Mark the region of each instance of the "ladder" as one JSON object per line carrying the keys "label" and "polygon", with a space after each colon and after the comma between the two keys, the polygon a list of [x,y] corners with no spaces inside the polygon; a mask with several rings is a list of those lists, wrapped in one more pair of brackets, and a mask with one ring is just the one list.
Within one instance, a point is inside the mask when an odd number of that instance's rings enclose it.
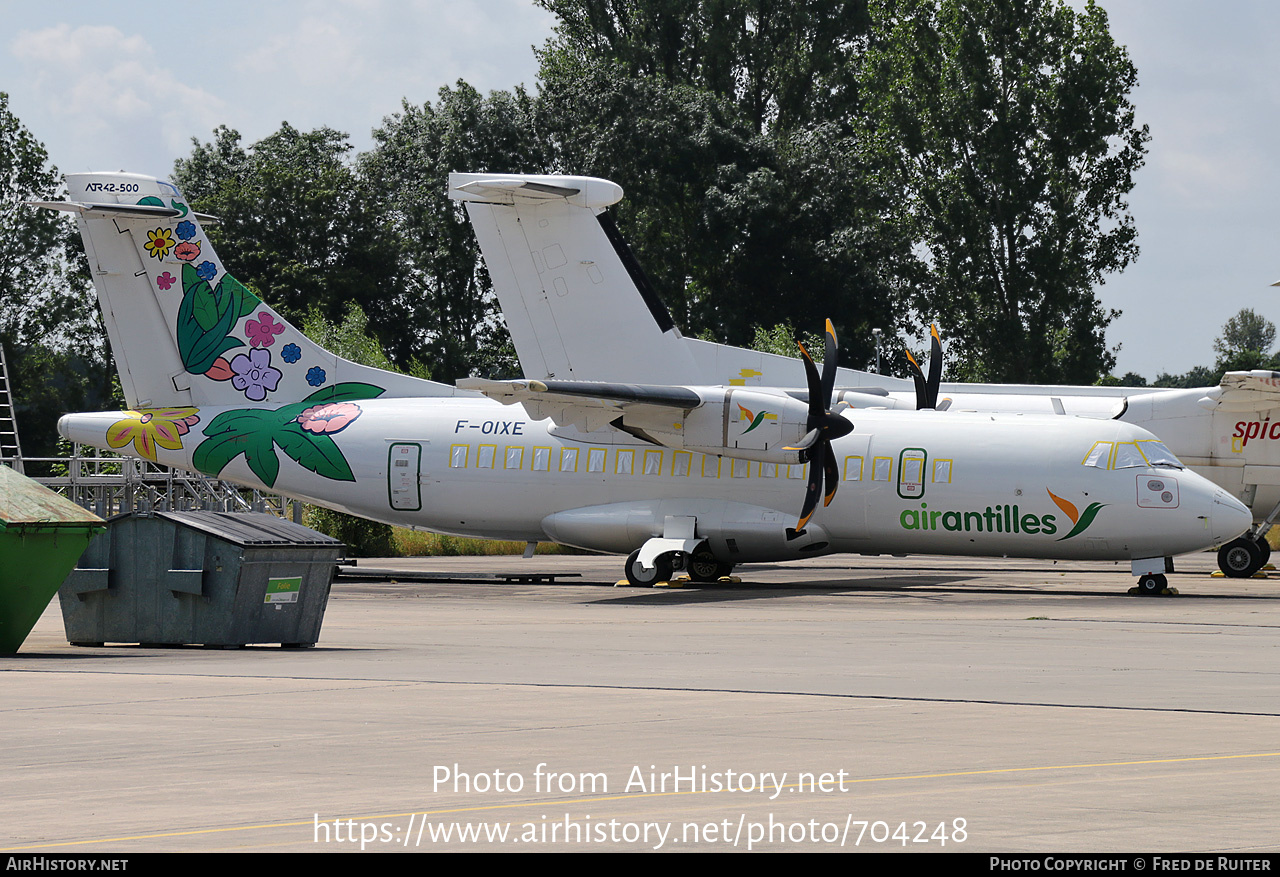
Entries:
{"label": "ladder", "polygon": [[3,345],[0,345],[0,465],[7,465],[19,473],[23,473],[23,463],[9,378]]}

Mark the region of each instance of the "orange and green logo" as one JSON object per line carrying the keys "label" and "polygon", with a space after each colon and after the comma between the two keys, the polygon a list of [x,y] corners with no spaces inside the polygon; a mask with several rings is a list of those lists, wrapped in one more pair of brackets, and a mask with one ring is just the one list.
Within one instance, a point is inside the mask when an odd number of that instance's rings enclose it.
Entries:
{"label": "orange and green logo", "polygon": [[749,433],[759,426],[764,420],[777,420],[777,415],[762,410],[757,415],[739,403],[740,415],[740,421],[749,421],[750,425],[744,430],[743,435]]}
{"label": "orange and green logo", "polygon": [[1072,521],[1074,525],[1070,532],[1056,541],[1062,541],[1077,535],[1085,530],[1092,524],[1098,513],[1106,505],[1096,502],[1090,503],[1082,513],[1073,503],[1054,494],[1046,488],[1046,491],[1055,503]]}

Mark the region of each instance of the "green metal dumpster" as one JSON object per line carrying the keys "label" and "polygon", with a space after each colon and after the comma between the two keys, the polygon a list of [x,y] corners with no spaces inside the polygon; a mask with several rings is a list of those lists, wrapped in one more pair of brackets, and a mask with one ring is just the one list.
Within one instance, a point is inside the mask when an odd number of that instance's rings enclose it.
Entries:
{"label": "green metal dumpster", "polygon": [[6,466],[0,466],[0,653],[15,653],[93,537],[105,530],[105,521]]}
{"label": "green metal dumpster", "polygon": [[59,592],[67,639],[74,645],[99,645],[109,642],[173,645],[239,646],[254,643],[278,643],[287,647],[304,647],[316,644],[343,543],[298,524],[268,514],[193,511],[120,514],[108,520],[108,531],[95,540]]}

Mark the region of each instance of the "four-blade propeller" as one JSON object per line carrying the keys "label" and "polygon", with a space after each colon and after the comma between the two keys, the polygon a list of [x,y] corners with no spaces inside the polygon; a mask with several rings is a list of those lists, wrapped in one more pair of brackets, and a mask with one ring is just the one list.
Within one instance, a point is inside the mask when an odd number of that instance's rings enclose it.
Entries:
{"label": "four-blade propeller", "polygon": [[[837,365],[837,343],[833,323],[828,318],[826,322],[824,363],[821,378],[809,353],[801,343],[797,342],[802,354],[808,383],[809,408],[807,423],[808,432],[802,444],[805,449],[801,457],[810,463],[810,472],[803,507],[795,530],[797,534],[803,530],[815,511],[819,495],[824,495],[824,506],[829,505],[835,495],[838,483],[838,469],[830,442],[851,432],[854,424],[831,410]],[[824,479],[826,484],[825,495],[823,491]]]}

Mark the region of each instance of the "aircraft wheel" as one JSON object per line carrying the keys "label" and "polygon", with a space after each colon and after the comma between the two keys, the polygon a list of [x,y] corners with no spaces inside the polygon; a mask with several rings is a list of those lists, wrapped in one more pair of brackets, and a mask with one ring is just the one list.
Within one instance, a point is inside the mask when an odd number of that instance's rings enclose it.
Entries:
{"label": "aircraft wheel", "polygon": [[1262,564],[1265,565],[1269,560],[1272,550],[1270,545],[1265,536],[1259,536],[1254,541],[1262,554]]}
{"label": "aircraft wheel", "polygon": [[1257,541],[1242,537],[1225,544],[1218,552],[1219,567],[1227,577],[1246,578],[1259,571],[1266,561],[1266,556]]}
{"label": "aircraft wheel", "polygon": [[1139,591],[1144,595],[1156,596],[1162,594],[1167,587],[1167,577],[1162,574],[1150,574],[1142,576],[1139,580],[1138,585]]}
{"label": "aircraft wheel", "polygon": [[719,562],[712,552],[705,548],[701,548],[693,553],[690,557],[687,566],[687,570],[692,580],[700,582],[714,582],[730,574],[733,568],[733,564]]}
{"label": "aircraft wheel", "polygon": [[655,568],[646,571],[639,563],[639,550],[635,550],[628,558],[625,569],[628,581],[631,585],[641,587],[651,587],[657,582],[668,581],[672,575],[673,569],[672,559],[669,553],[660,555],[655,559]]}

